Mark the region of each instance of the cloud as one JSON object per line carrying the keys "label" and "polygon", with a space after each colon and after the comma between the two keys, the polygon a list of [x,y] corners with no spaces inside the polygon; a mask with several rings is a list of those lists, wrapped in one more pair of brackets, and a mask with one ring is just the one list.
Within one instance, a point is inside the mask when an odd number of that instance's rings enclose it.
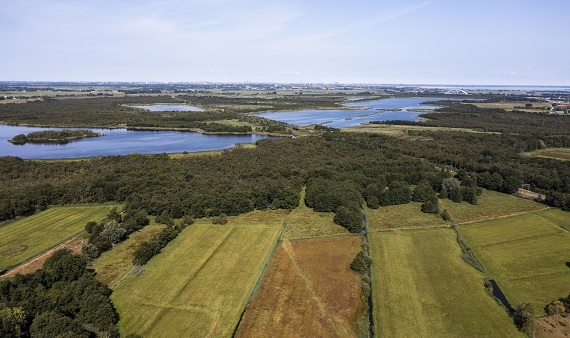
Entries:
{"label": "cloud", "polygon": [[300,35],[286,37],[280,40],[276,43],[272,45],[273,49],[282,50],[300,49],[326,39],[333,38],[345,34],[353,32],[381,24],[382,23],[400,18],[417,11],[430,5],[434,2],[433,1],[429,1],[410,6],[398,8],[393,10],[388,10],[380,15],[366,19],[361,17],[360,21],[332,29],[323,31]]}

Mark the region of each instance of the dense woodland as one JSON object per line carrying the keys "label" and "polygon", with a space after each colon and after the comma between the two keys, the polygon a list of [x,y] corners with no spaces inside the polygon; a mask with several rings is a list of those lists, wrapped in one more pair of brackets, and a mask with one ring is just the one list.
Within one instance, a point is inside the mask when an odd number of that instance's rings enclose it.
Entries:
{"label": "dense woodland", "polygon": [[96,279],[94,273],[89,271],[85,260],[80,255],[73,255],[69,250],[65,249],[57,252],[45,261],[43,269],[27,275],[18,275],[12,279],[0,279],[0,336],[5,337],[94,337],[96,333],[107,335],[113,334],[117,335],[116,325],[119,319],[117,312],[109,297],[112,291],[104,284]]}
{"label": "dense woodland", "polygon": [[[43,270],[0,283],[0,321],[3,336],[37,336],[57,332],[64,336],[92,336],[94,332],[115,332],[118,318],[109,298],[110,290],[95,280],[92,273],[85,269],[86,260],[94,258],[148,223],[147,214],[156,215],[158,221],[167,225],[158,235],[138,248],[133,257],[134,264],[144,264],[197,217],[212,217],[213,221],[223,223],[225,215],[237,215],[256,209],[293,209],[298,205],[302,188],[306,187],[305,203],[316,210],[335,212],[334,221],[355,233],[362,232],[362,211],[365,206],[372,208],[415,201],[422,202],[422,212],[447,214],[438,207],[438,197],[476,204],[481,187],[507,193],[515,192],[523,183],[531,184],[532,189],[546,194],[548,204],[570,211],[570,162],[520,156],[521,152],[550,147],[570,147],[570,121],[567,117],[476,108],[470,105],[450,105],[426,116],[433,118],[421,124],[473,128],[496,133],[409,131],[407,137],[399,138],[375,134],[341,132],[332,128],[318,128],[316,135],[300,138],[258,141],[255,149],[238,148],[224,151],[222,155],[202,156],[172,159],[167,154],[113,156],[77,161],[25,161],[16,157],[0,157],[0,222],[31,214],[55,204],[99,203],[113,201],[126,203],[123,214],[113,210],[103,222],[86,224],[90,244],[83,249],[83,257],[61,252],[49,259]],[[127,103],[172,102],[170,97],[138,97],[117,99],[54,100],[23,105],[4,105],[0,109],[0,120],[22,123],[52,124],[101,126],[128,120],[130,125],[171,121],[160,126],[188,125],[236,117],[269,128],[286,128],[254,116],[245,116],[228,110],[200,113],[153,113],[121,106]],[[204,106],[219,102],[204,96],[200,102],[190,102]]]}

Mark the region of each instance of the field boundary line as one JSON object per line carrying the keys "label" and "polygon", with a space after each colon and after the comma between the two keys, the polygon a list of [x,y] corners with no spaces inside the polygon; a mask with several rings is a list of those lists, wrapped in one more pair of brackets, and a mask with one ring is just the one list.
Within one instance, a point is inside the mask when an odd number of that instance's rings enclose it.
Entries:
{"label": "field boundary line", "polygon": [[341,234],[321,235],[312,237],[292,238],[287,239],[291,242],[298,242],[310,240],[323,239],[331,238],[344,237],[348,237],[361,236],[360,234],[352,233],[341,233]]}
{"label": "field boundary line", "polygon": [[447,224],[442,224],[444,225],[436,225],[421,227],[405,227],[399,228],[385,229],[371,230],[367,230],[368,233],[378,233],[389,232],[406,231],[423,230],[436,229],[447,228],[451,228],[451,226]]}
{"label": "field boundary line", "polygon": [[290,241],[286,240],[283,243],[283,247],[290,258],[293,264],[297,271],[305,282],[307,286],[317,301],[317,303],[338,333],[345,337],[350,337],[350,334],[346,331],[344,327],[338,323],[335,317],[321,297],[319,296],[315,287],[309,278],[299,264],[295,258],[292,246]]}
{"label": "field boundary line", "polygon": [[547,206],[540,209],[533,210],[520,212],[513,213],[505,215],[483,218],[481,219],[462,222],[454,223],[457,225],[466,225],[480,222],[489,221],[506,218],[533,213],[535,213],[546,210],[552,209],[552,207]]}

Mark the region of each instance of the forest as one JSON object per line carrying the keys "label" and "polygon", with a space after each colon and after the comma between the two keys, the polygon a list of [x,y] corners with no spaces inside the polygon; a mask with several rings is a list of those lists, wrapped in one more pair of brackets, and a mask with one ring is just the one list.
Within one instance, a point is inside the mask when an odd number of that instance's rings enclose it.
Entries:
{"label": "forest", "polygon": [[[438,204],[441,198],[476,204],[482,188],[512,194],[524,183],[547,197],[544,203],[570,211],[570,173],[567,162],[552,159],[523,157],[519,153],[550,147],[570,147],[570,121],[562,116],[478,108],[471,105],[449,103],[446,107],[422,116],[431,119],[416,124],[477,129],[487,133],[415,130],[400,138],[377,134],[347,132],[325,127],[316,128],[311,136],[258,141],[254,148],[234,148],[215,155],[172,158],[165,154],[112,156],[73,161],[26,161],[17,157],[0,156],[0,222],[5,222],[43,210],[52,205],[115,202],[124,203],[123,215],[112,211],[103,222],[93,222],[86,225],[89,241],[81,257],[63,251],[52,257],[39,272],[0,283],[0,317],[3,333],[18,336],[24,330],[39,336],[48,329],[63,335],[90,336],[95,332],[115,332],[118,318],[109,297],[110,291],[94,279],[84,260],[93,259],[148,223],[147,215],[155,215],[157,222],[168,225],[158,235],[138,247],[133,258],[135,264],[143,265],[197,218],[212,217],[214,222],[223,223],[226,216],[239,215],[253,210],[278,209],[293,209],[299,205],[302,188],[306,187],[305,204],[316,211],[335,213],[334,222],[354,233],[362,232],[363,209],[421,201],[421,211],[448,217]],[[84,118],[83,125],[104,126],[128,119],[128,126],[199,126],[206,131],[212,121],[238,118],[267,129],[284,130],[290,126],[227,110],[185,113],[145,112],[122,105],[130,103],[172,102],[171,97],[138,97],[134,98],[109,99],[56,100],[28,103],[24,111],[19,105],[6,105],[0,108],[0,120],[12,123],[28,123],[77,125]],[[208,97],[187,99],[205,108],[215,101]],[[294,106],[298,99],[285,99],[274,104]],[[214,123],[214,131],[228,126]],[[91,307],[95,303],[104,313]],[[227,98],[234,104],[239,99]],[[81,300],[94,298],[91,303]]]}

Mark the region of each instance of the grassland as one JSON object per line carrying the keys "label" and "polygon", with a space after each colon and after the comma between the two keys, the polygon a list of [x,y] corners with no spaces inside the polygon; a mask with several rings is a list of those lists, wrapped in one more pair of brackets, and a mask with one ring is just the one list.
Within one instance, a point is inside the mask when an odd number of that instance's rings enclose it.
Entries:
{"label": "grassland", "polygon": [[300,194],[299,205],[288,216],[286,220],[286,226],[284,234],[284,239],[301,239],[337,235],[350,233],[343,227],[338,225],[333,222],[334,217],[334,213],[330,212],[316,212],[312,209],[307,207],[304,203],[306,187],[303,187]]}
{"label": "grassland", "polygon": [[505,337],[522,336],[516,329],[506,311],[487,294],[483,286],[483,276],[460,259],[460,249],[456,242],[454,231],[447,229],[426,229],[409,231],[376,233],[370,234],[371,251],[373,260],[373,302],[375,334],[381,337]]}
{"label": "grassland", "polygon": [[93,267],[97,273],[96,276],[98,280],[108,285],[112,288],[120,281],[121,277],[125,275],[135,267],[132,263],[134,250],[135,251],[141,242],[149,240],[155,235],[159,233],[165,226],[152,221],[151,224],[136,232],[131,234],[128,239],[115,245],[112,250],[105,252],[93,262]]}
{"label": "grassland", "polygon": [[534,157],[544,158],[548,158],[567,161],[570,160],[570,148],[544,148],[546,149],[541,149],[530,152],[521,153],[523,156]]}
{"label": "grassland", "polygon": [[364,124],[366,125],[355,126],[346,128],[342,128],[342,130],[354,132],[361,132],[383,134],[391,136],[424,140],[429,140],[429,138],[423,137],[421,138],[417,136],[411,137],[408,133],[408,131],[416,131],[420,130],[427,131],[459,131],[475,133],[481,133],[480,131],[476,131],[472,129],[464,128],[433,127],[422,126],[400,125],[376,124]]}
{"label": "grassland", "polygon": [[484,220],[537,210],[544,209],[544,205],[518,197],[488,190],[483,190],[482,196],[479,196],[477,205],[473,205],[466,202],[458,203],[453,202],[447,199],[439,199],[441,209],[447,209],[452,218],[453,222],[457,224]]}
{"label": "grassland", "polygon": [[83,231],[85,224],[90,221],[97,221],[105,216],[114,205],[105,204],[103,205],[87,205],[75,206],[53,207],[41,212],[28,217],[23,218],[0,227],[0,237],[2,240],[0,243],[0,269],[11,267],[23,262],[76,235]]}
{"label": "grassland", "polygon": [[119,284],[111,297],[121,317],[119,327],[122,333],[137,333],[144,336],[161,337],[189,336],[196,337],[230,337],[237,324],[255,283],[259,279],[264,265],[280,233],[286,212],[280,211],[270,212],[254,212],[236,217],[228,217],[229,224],[217,225],[209,224],[207,220],[201,220],[185,230],[160,253],[144,266],[144,271],[129,277]]}
{"label": "grassland", "polygon": [[[531,112],[542,112],[549,111],[544,109],[551,107],[550,103],[546,102],[523,102],[525,101],[514,102],[510,101],[508,102],[494,102],[490,103],[486,102],[479,102],[471,103],[481,108],[493,108],[504,109],[508,111],[516,110],[520,111]],[[526,108],[524,104],[532,103],[533,107],[531,108]]]}
{"label": "grassland", "polygon": [[459,231],[488,271],[491,278],[495,279],[511,304],[530,303],[537,314],[542,313],[545,305],[558,298],[567,296],[570,291],[570,270],[566,264],[569,260],[570,244],[570,233],[558,225],[563,223],[570,224],[570,214],[560,211],[546,210],[500,219],[487,221],[458,227]]}
{"label": "grassland", "polygon": [[421,203],[417,202],[411,202],[411,203],[399,205],[384,206],[377,209],[367,209],[367,230],[371,231],[404,228],[416,228],[429,227],[446,226],[447,224],[441,217],[440,215],[430,214],[421,212]]}
{"label": "grassland", "polygon": [[266,337],[270,336],[283,337],[336,337],[357,336],[359,328],[357,324],[359,317],[364,315],[366,306],[361,294],[359,277],[349,268],[349,264],[360,249],[361,236],[343,236],[332,238],[325,238],[292,242],[286,241],[276,251],[264,281],[259,290],[255,299],[246,312],[237,331],[237,337]]}

